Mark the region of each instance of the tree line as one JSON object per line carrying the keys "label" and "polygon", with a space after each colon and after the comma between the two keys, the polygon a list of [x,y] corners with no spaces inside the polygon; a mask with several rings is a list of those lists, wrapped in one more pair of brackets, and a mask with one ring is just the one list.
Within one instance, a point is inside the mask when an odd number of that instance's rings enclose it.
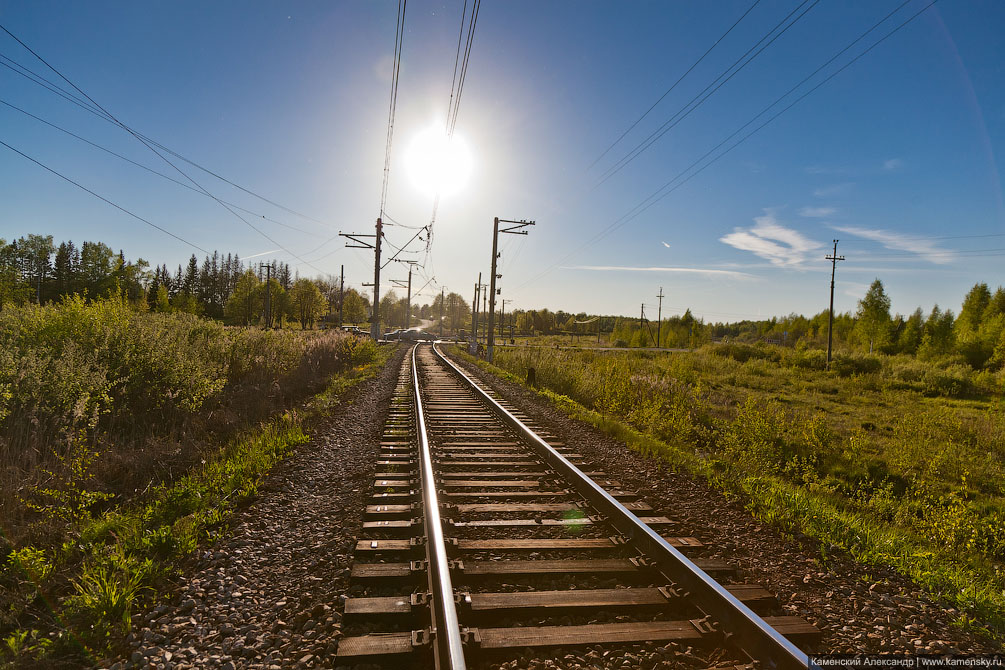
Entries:
{"label": "tree line", "polygon": [[[213,252],[200,262],[194,254],[173,272],[164,264],[152,267],[142,258],[132,261],[102,242],[85,241],[78,248],[72,240],[55,245],[53,237],[31,234],[10,242],[0,239],[0,309],[6,304],[47,303],[75,294],[94,299],[119,294],[140,310],[191,312],[236,325],[278,327],[294,322],[307,329],[336,319],[341,306],[343,323],[365,324],[371,317],[371,303],[366,294],[341,286],[337,277],[304,278],[292,272],[288,264],[274,261],[246,264],[237,254]],[[917,355],[923,357],[957,356],[975,368],[1001,368],[1005,362],[1005,288],[991,291],[987,283],[977,282],[964,298],[959,315],[935,305],[927,314],[919,307],[909,315],[893,314],[882,281],[876,278],[854,312],[834,314],[833,335],[836,347],[873,353]],[[707,323],[687,311],[682,315],[669,317],[658,323],[625,317],[539,309],[496,313],[497,332],[504,335],[605,334],[609,345],[631,347],[694,347],[712,341],[766,342],[794,346],[826,346],[829,313],[826,309],[811,317],[794,314],[785,317],[724,323]],[[390,290],[380,299],[381,328],[404,328],[414,324],[409,317],[430,320],[436,332],[442,316],[444,334],[471,333],[472,307],[459,293],[441,293],[422,306],[412,303],[410,316],[406,298]],[[487,324],[484,304],[479,306],[479,333],[483,333]]]}
{"label": "tree line", "polygon": [[145,259],[127,260],[122,250],[117,253],[105,243],[86,241],[79,247],[71,240],[55,245],[52,235],[30,235],[8,242],[0,237],[0,305],[53,302],[70,295],[82,295],[91,299],[120,295],[138,309],[165,312],[186,312],[222,320],[231,324],[281,327],[292,322],[311,329],[341,306],[344,320],[351,323],[366,321],[371,304],[365,296],[351,288],[342,289],[338,278],[305,278],[291,272],[288,264],[277,262],[246,264],[237,254],[213,252],[200,262],[194,254],[173,272],[165,265],[152,267]]}

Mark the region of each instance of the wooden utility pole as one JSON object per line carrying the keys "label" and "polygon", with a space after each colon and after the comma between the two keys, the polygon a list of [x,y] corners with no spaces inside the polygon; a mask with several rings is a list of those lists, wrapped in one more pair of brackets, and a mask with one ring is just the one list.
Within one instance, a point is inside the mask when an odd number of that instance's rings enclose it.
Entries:
{"label": "wooden utility pole", "polygon": [[512,302],[512,300],[502,299],[502,308],[501,312],[499,332],[500,336],[505,336],[504,332],[505,324],[505,307],[507,302]]}
{"label": "wooden utility pole", "polygon": [[833,254],[824,258],[832,261],[832,272],[830,286],[830,301],[828,325],[828,341],[826,366],[829,371],[832,355],[832,342],[834,289],[835,285],[835,280],[836,262],[845,260],[844,256],[837,256],[836,248],[839,240],[835,239],[833,242]]}
{"label": "wooden utility pole", "polygon": [[[374,249],[375,253],[374,270],[374,297],[371,314],[371,335],[376,342],[380,336],[380,327],[379,306],[380,298],[379,293],[381,241],[382,237],[382,221],[379,216],[376,221],[375,235],[354,233],[350,234],[340,232],[339,235],[350,239],[357,244],[346,244],[346,248],[365,248]],[[374,238],[374,244],[364,241],[369,238]]]}
{"label": "wooden utility pole", "polygon": [[407,331],[410,327],[411,319],[411,298],[412,276],[412,264],[409,264],[408,284],[407,295],[405,328]]}
{"label": "wooden utility pole", "polygon": [[472,305],[472,341],[469,347],[470,352],[473,354],[477,352],[477,331],[478,309],[478,305],[482,274],[479,273],[478,281],[475,285],[474,298]]}
{"label": "wooden utility pole", "polygon": [[662,346],[661,333],[661,309],[662,299],[664,296],[662,287],[660,287],[660,291],[657,297],[658,297],[659,301],[658,306],[658,317],[657,340],[657,348],[660,348]]}
{"label": "wooden utility pole", "polygon": [[[502,220],[495,216],[493,227],[493,234],[490,281],[488,308],[487,341],[487,360],[492,363],[494,346],[494,335],[493,331],[495,303],[497,291],[496,286],[496,279],[502,276],[497,274],[498,246],[498,236],[500,232],[511,234],[528,235],[527,231],[521,229],[527,226],[536,225],[536,222],[523,220],[519,221],[509,220]],[[507,228],[499,229],[499,223],[514,224]]]}
{"label": "wooden utility pole", "polygon": [[444,302],[444,290],[441,286],[441,294],[440,317],[440,324],[439,333],[441,340],[443,336]]}
{"label": "wooden utility pole", "polygon": [[266,266],[267,273],[266,282],[265,316],[265,325],[266,329],[271,329],[271,288],[270,284],[271,274],[271,264]]}
{"label": "wooden utility pole", "polygon": [[339,303],[339,314],[338,318],[339,328],[342,328],[343,324],[343,307],[345,290],[344,292],[344,264],[340,266]]}

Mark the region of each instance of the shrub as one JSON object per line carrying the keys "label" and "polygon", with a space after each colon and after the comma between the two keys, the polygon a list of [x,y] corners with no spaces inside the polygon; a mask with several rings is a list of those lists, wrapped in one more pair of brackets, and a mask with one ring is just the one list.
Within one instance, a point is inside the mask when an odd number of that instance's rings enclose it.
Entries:
{"label": "shrub", "polygon": [[780,360],[780,355],[778,351],[764,346],[760,346],[738,343],[723,343],[725,344],[714,345],[706,349],[711,353],[717,356],[733,359],[741,363],[743,363],[751,359],[765,359],[775,361]]}
{"label": "shrub", "polygon": [[973,396],[976,392],[976,388],[973,382],[973,373],[970,368],[960,365],[954,365],[943,370],[931,369],[926,372],[921,381],[924,395],[930,397],[962,397]]}
{"label": "shrub", "polygon": [[788,357],[788,362],[792,367],[806,369],[822,370],[826,369],[826,352],[816,349],[804,349],[806,350],[796,351]]}
{"label": "shrub", "polygon": [[882,362],[878,357],[857,355],[838,355],[833,357],[831,367],[840,377],[846,377],[857,375],[872,374],[880,371],[882,367]]}

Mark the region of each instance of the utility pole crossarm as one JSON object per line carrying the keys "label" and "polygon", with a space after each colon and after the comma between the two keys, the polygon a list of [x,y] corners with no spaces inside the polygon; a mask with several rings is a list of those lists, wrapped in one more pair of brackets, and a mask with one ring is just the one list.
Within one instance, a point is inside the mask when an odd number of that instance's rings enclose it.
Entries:
{"label": "utility pole crossarm", "polygon": [[346,244],[346,248],[359,248],[374,249],[375,245],[359,238],[374,238],[377,236],[373,234],[343,233],[339,232],[339,236],[345,237],[357,243],[355,244]]}
{"label": "utility pole crossarm", "polygon": [[[518,220],[507,220],[494,217],[492,249],[490,281],[488,308],[487,339],[486,356],[488,361],[492,363],[494,350],[494,335],[493,331],[496,296],[498,292],[496,288],[496,280],[503,276],[497,273],[497,263],[499,255],[498,248],[498,237],[500,233],[519,235],[527,235],[528,231],[522,229],[528,226],[536,225],[536,221]],[[500,228],[500,223],[513,225],[505,228]]]}

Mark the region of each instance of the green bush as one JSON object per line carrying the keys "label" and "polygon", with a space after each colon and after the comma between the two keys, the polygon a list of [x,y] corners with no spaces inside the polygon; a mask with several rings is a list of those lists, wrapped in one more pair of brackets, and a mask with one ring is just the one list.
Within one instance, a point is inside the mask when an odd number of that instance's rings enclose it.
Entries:
{"label": "green bush", "polygon": [[966,397],[974,395],[977,390],[973,382],[974,371],[967,366],[959,365],[953,365],[946,369],[930,369],[924,375],[921,381],[924,395],[931,397]]}
{"label": "green bush", "polygon": [[807,349],[793,352],[787,359],[788,364],[796,368],[819,370],[826,370],[826,351],[815,349]]}
{"label": "green bush", "polygon": [[730,358],[741,363],[745,362],[752,359],[763,359],[775,361],[780,360],[781,355],[776,349],[767,347],[762,345],[752,345],[740,343],[722,343],[724,344],[712,345],[703,349],[719,357]]}
{"label": "green bush", "polygon": [[832,370],[842,377],[849,377],[855,375],[863,375],[875,373],[880,371],[882,367],[882,362],[879,358],[874,356],[852,355],[838,355],[833,357],[831,367]]}

